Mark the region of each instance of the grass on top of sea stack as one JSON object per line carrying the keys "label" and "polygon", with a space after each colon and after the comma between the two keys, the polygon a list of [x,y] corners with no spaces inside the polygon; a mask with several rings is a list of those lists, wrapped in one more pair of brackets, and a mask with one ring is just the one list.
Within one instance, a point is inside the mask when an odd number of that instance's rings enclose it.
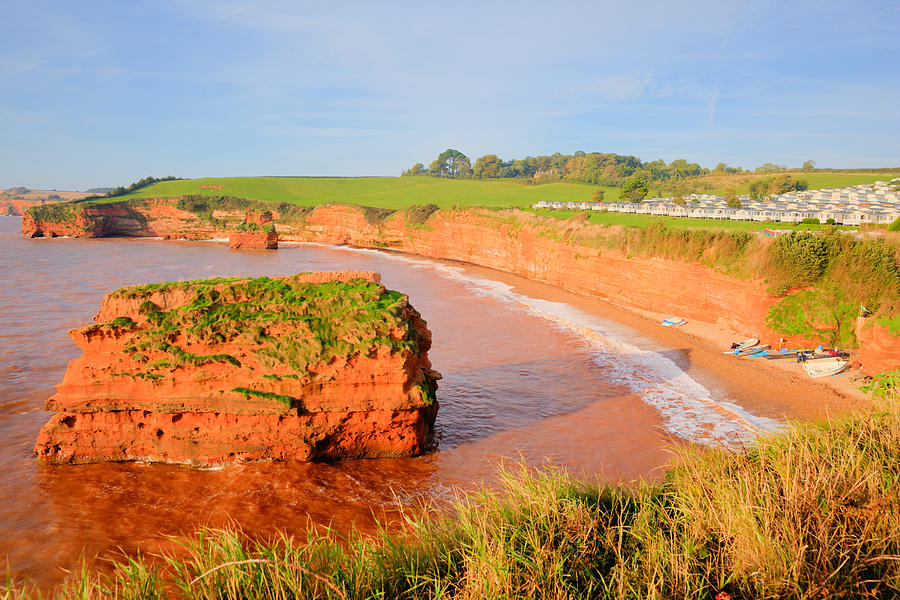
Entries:
{"label": "grass on top of sea stack", "polygon": [[[577,482],[561,471],[504,470],[502,488],[460,498],[450,512],[409,512],[403,534],[387,530],[374,536],[308,532],[302,540],[283,535],[266,543],[249,542],[239,532],[206,530],[187,540],[177,556],[123,558],[111,575],[83,573],[57,594],[69,598],[163,598],[174,594],[188,598],[468,598],[734,598],[891,598],[900,593],[900,400],[896,393],[875,407],[822,424],[796,425],[781,434],[764,437],[746,453],[692,447],[679,453],[663,484],[620,487]],[[29,596],[22,587],[8,590],[9,599]]]}
{"label": "grass on top of sea stack", "polygon": [[[134,333],[128,334],[126,351],[134,355],[155,350],[167,351],[173,358],[147,364],[147,375],[156,376],[166,372],[180,361],[209,362],[213,359],[241,364],[228,355],[194,356],[173,345],[181,335],[186,341],[210,344],[242,344],[259,347],[253,352],[265,366],[290,365],[297,375],[306,375],[311,364],[329,364],[336,357],[371,353],[382,346],[393,351],[416,350],[416,331],[403,314],[408,305],[406,296],[399,292],[387,290],[379,283],[362,279],[311,283],[303,280],[304,274],[279,278],[225,278],[148,284],[123,288],[113,293],[113,297],[130,299],[137,306],[145,327],[134,329],[134,322],[117,324],[118,319],[94,327],[122,327]],[[165,299],[175,289],[186,295],[184,303],[166,310],[159,307],[153,300]]]}

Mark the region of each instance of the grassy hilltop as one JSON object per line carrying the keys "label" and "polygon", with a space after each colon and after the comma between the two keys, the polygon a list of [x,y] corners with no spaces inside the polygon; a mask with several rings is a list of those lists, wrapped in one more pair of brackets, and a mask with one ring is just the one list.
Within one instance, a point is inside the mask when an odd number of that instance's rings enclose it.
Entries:
{"label": "grassy hilltop", "polygon": [[[367,177],[351,178],[303,177],[221,177],[164,181],[152,184],[121,196],[116,196],[114,200],[185,195],[232,196],[262,201],[285,202],[302,206],[312,206],[325,203],[347,203],[379,208],[400,209],[415,205],[434,204],[440,207],[461,206],[512,207],[526,208],[539,201],[589,201],[597,188],[604,191],[604,201],[613,202],[619,199],[619,188],[572,182],[526,183],[531,180],[457,179],[426,177]],[[891,175],[864,173],[796,173],[796,177],[805,179],[811,189],[873,183],[879,180],[889,179]],[[743,174],[696,177],[698,185],[708,184],[716,192],[732,186],[740,193],[747,193],[749,181],[765,176]],[[112,201],[104,198],[95,202]]]}
{"label": "grassy hilltop", "polygon": [[[511,207],[527,207],[542,200],[588,201],[596,187],[588,184],[562,182],[543,185],[530,185],[517,181],[504,180],[494,181],[421,177],[304,178],[297,177],[222,177],[158,182],[113,199],[99,199],[98,202],[154,197],[191,195],[234,196],[263,201],[285,202],[302,206],[311,206],[327,203],[346,203],[386,209],[400,209],[415,205],[434,204],[440,207],[462,206]],[[605,188],[607,201],[617,196],[616,188]]]}
{"label": "grassy hilltop", "polygon": [[[329,203],[343,203],[390,210],[433,204],[441,208],[475,206],[493,208],[528,208],[538,201],[591,201],[595,190],[603,190],[605,202],[619,201],[620,188],[565,181],[535,183],[528,179],[456,179],[421,177],[370,177],[348,178],[324,177],[225,177],[160,181],[121,195],[94,199],[89,201],[97,204],[146,198],[196,196],[244,198],[252,201],[282,203],[306,207]],[[759,230],[766,227],[789,229],[816,229],[820,226],[702,219],[668,218],[635,214],[594,212],[589,216],[591,223],[639,227],[665,220],[672,226],[695,229]],[[810,189],[865,184],[888,178],[892,175],[865,173],[794,173],[808,182]],[[709,193],[722,193],[725,188],[736,189],[738,193],[746,193],[750,181],[765,176],[756,174],[734,174],[696,177],[691,179],[697,188]],[[575,213],[569,211],[539,211],[554,217],[569,218]]]}

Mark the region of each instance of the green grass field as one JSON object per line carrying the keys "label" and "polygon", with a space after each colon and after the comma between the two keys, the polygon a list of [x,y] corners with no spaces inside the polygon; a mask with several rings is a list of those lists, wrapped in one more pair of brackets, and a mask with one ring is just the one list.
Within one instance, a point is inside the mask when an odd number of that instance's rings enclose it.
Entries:
{"label": "green grass field", "polygon": [[[115,199],[192,195],[236,196],[254,200],[268,200],[306,206],[337,202],[391,209],[401,209],[413,205],[435,204],[441,207],[462,206],[513,207],[525,208],[538,201],[589,201],[598,186],[578,183],[560,182],[530,185],[514,180],[458,180],[423,177],[362,177],[358,178],[294,177],[223,177],[217,178],[189,179],[156,183]],[[794,173],[795,177],[806,179],[812,189],[871,183],[878,180],[890,179],[890,174]],[[749,181],[765,175],[704,177],[719,192],[730,186],[736,187],[738,193],[747,193]],[[618,201],[619,189],[612,187],[599,187],[605,191],[605,202]],[[220,189],[203,186],[223,185]]]}
{"label": "green grass field", "polygon": [[[304,178],[280,177],[228,177],[169,181],[156,183],[116,199],[174,196],[193,194],[238,196],[253,200],[269,200],[307,206],[328,203],[348,203],[380,208],[399,209],[415,205],[435,204],[441,207],[463,206],[510,207],[527,207],[542,200],[589,201],[598,186],[565,182],[531,185],[515,181],[454,180],[423,177]],[[618,189],[605,187],[607,200],[618,199]],[[221,184],[222,188],[202,187]]]}
{"label": "green grass field", "polygon": [[[819,229],[833,226],[809,224],[796,224],[776,222],[737,221],[727,220],[690,218],[678,217],[665,217],[650,215],[622,213],[603,213],[595,211],[590,211],[588,219],[590,223],[609,225],[620,225],[628,227],[645,227],[651,223],[664,222],[670,227],[674,227],[686,229],[717,229],[747,231],[759,231],[766,228],[789,230],[802,230]],[[585,211],[555,210],[536,210],[535,213],[560,219],[567,219]],[[856,227],[836,226],[840,229],[859,229]]]}

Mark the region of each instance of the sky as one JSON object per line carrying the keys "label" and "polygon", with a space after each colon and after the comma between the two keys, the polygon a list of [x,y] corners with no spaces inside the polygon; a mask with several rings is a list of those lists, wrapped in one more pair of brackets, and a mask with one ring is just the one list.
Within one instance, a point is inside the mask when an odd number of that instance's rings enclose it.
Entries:
{"label": "sky", "polygon": [[634,155],[644,160],[684,158],[710,168],[721,162],[750,169],[767,162],[797,166],[807,159],[832,168],[900,166],[900,1],[882,1],[584,1],[311,2],[287,0],[0,0],[4,26],[0,42],[0,186],[68,190],[124,185],[145,176],[394,175],[418,162],[428,165],[444,148],[456,148],[473,159],[489,153],[507,159],[580,150]]}

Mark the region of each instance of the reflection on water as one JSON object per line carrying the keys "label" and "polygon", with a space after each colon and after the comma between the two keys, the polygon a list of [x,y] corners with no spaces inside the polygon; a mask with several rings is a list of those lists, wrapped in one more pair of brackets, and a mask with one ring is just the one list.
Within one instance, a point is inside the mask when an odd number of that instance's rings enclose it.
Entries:
{"label": "reflection on water", "polygon": [[[546,306],[490,288],[490,283],[468,278],[464,270],[370,252],[302,245],[287,246],[276,252],[235,252],[220,244],[131,240],[22,240],[19,219],[0,218],[0,469],[0,558],[6,558],[13,574],[29,578],[45,586],[60,581],[63,568],[75,567],[82,552],[89,556],[117,549],[155,551],[169,544],[166,536],[193,532],[198,526],[236,523],[253,536],[265,536],[277,530],[300,531],[312,523],[367,529],[395,504],[447,500],[455,488],[493,481],[500,458],[520,459],[532,465],[558,464],[576,473],[622,479],[651,476],[667,459],[665,448],[673,443],[671,419],[641,393],[654,386],[669,395],[706,393],[694,380],[686,393],[681,371],[648,350],[639,351],[625,375],[615,353],[636,351],[622,340],[634,335],[611,323],[593,323],[594,340],[562,318],[548,319]],[[351,461],[334,464],[257,463],[233,465],[217,470],[197,470],[172,465],[110,464],[75,466],[38,466],[31,452],[38,429],[49,416],[41,407],[79,350],[64,332],[89,322],[105,293],[121,286],[145,282],[237,275],[279,275],[327,269],[372,269],[381,272],[386,286],[406,292],[433,332],[432,363],[444,376],[439,389],[440,410],[436,427],[437,451],[418,458]],[[698,410],[692,417],[700,430],[713,432],[725,419]],[[636,387],[632,380],[645,362],[644,383]]]}

